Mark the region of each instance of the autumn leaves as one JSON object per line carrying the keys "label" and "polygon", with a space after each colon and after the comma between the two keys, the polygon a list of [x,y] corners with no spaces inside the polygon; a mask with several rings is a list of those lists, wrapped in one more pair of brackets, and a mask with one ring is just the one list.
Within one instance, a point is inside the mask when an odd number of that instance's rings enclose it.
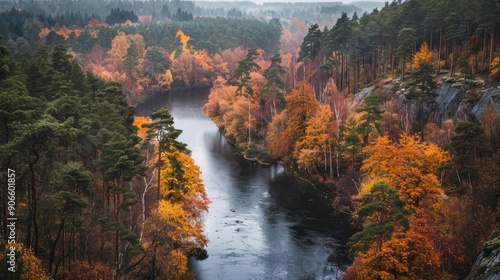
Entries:
{"label": "autumn leaves", "polygon": [[450,160],[450,156],[435,145],[420,142],[418,137],[402,135],[398,144],[392,143],[387,136],[378,138],[364,149],[367,156],[362,166],[365,176],[360,193],[356,199],[358,206],[356,213],[363,224],[362,230],[353,235],[350,242],[351,252],[356,258],[354,263],[346,272],[344,279],[441,279],[440,260],[436,247],[439,243],[439,239],[433,232],[442,231],[444,194],[437,176],[438,168]]}
{"label": "autumn leaves", "polygon": [[[201,221],[202,214],[208,210],[209,200],[205,192],[204,186],[200,176],[201,172],[190,156],[185,144],[179,142],[175,139],[180,135],[181,131],[173,127],[173,119],[167,109],[160,109],[151,114],[152,119],[141,117],[135,117],[135,124],[139,129],[138,134],[143,137],[142,147],[145,152],[155,155],[149,162],[150,167],[149,176],[153,177],[157,173],[157,206],[149,213],[144,213],[148,218],[143,220],[144,245],[147,249],[143,266],[156,275],[170,279],[183,279],[189,274],[187,266],[188,257],[192,255],[200,257],[206,253],[203,249],[208,241],[204,234]],[[157,157],[157,161],[152,159]]]}
{"label": "autumn leaves", "polygon": [[141,33],[131,34],[125,34],[122,30],[117,30],[116,34],[111,41],[111,48],[106,51],[97,43],[86,56],[86,64],[85,69],[106,80],[118,81],[123,84],[131,102],[136,102],[147,94],[170,90],[174,81],[186,87],[206,87],[210,85],[212,76],[215,72],[220,73],[226,71],[224,65],[220,65],[223,61],[222,56],[214,57],[219,63],[213,61],[207,50],[195,50],[189,43],[190,38],[180,28],[175,35],[175,44],[177,48],[168,50],[160,46],[147,46],[145,37]]}

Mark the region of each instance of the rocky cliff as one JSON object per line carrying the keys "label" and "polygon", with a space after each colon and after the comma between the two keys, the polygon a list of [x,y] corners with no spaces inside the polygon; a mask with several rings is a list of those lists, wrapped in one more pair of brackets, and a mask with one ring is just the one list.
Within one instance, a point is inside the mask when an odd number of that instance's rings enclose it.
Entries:
{"label": "rocky cliff", "polygon": [[437,97],[435,101],[435,119],[436,123],[440,125],[444,121],[451,118],[454,118],[459,107],[465,96],[466,88],[462,87],[459,88],[455,87],[450,83],[442,83],[437,91]]}
{"label": "rocky cliff", "polygon": [[500,231],[496,231],[492,236],[489,241],[484,244],[482,253],[480,255],[477,259],[475,263],[471,273],[464,280],[500,280]]}
{"label": "rocky cliff", "polygon": [[[435,90],[436,99],[425,102],[424,107],[425,118],[429,116],[431,112],[434,112],[434,121],[439,125],[449,119],[455,119],[459,111],[464,118],[471,112],[480,122],[484,111],[491,103],[498,112],[500,112],[500,87],[494,87],[486,88],[484,80],[479,79],[473,80],[458,79],[450,77],[443,77],[439,83],[439,87]],[[395,94],[395,98],[402,103],[410,104],[410,108],[412,123],[415,123],[416,111],[418,110],[416,102],[405,98],[405,94],[407,90],[400,80],[384,79],[377,85],[366,88],[354,95],[348,106],[348,110],[353,110],[361,105],[368,94],[372,92],[377,92],[382,95],[386,96],[391,92]],[[400,89],[394,92],[395,87]]]}
{"label": "rocky cliff", "polygon": [[500,111],[500,89],[496,88],[497,89],[490,89],[486,91],[475,105],[471,112],[475,115],[477,119],[481,119],[484,111],[489,104],[492,104],[499,113]]}

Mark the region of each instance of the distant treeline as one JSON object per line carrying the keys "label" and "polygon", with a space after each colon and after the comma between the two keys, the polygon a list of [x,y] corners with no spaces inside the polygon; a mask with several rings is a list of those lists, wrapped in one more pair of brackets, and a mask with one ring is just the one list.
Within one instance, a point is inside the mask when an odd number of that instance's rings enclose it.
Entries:
{"label": "distant treeline", "polygon": [[19,2],[10,0],[0,2],[0,11],[8,11],[13,8],[19,11],[26,11],[46,19],[51,27],[56,23],[67,26],[75,25],[81,27],[85,25],[89,17],[104,19],[114,11],[119,10],[131,11],[138,16],[152,16],[152,20],[157,21],[167,18],[176,21],[183,21],[192,20],[193,16],[210,17],[234,17],[256,19],[262,19],[279,18],[283,20],[297,18],[310,22],[333,22],[344,12],[351,16],[354,12],[360,14],[364,11],[371,10],[372,5],[369,9],[362,5],[364,9],[352,4],[347,5],[340,2],[327,3],[323,2],[307,3],[268,3],[258,4],[251,2],[200,2],[175,0],[171,1],[158,0],[148,1],[102,1],[94,0],[58,1],[54,0],[42,1],[26,1]]}
{"label": "distant treeline", "polygon": [[191,37],[189,42],[196,49],[205,49],[210,53],[215,53],[221,50],[229,49],[241,46],[245,46],[251,48],[260,48],[266,51],[266,53],[273,53],[278,52],[281,33],[281,25],[278,20],[273,20],[268,23],[256,20],[243,20],[219,18],[197,18],[192,21],[176,22],[171,22],[167,24],[156,24],[156,23],[125,27],[111,28],[99,27],[99,38],[92,38],[89,32],[86,28],[79,37],[75,37],[69,43],[76,52],[87,53],[96,43],[104,47],[109,47],[118,29],[123,31],[127,34],[134,34],[138,33],[144,36],[144,39],[147,46],[162,46],[168,50],[172,50],[176,48],[176,42],[174,39],[178,30],[182,30]]}
{"label": "distant treeline", "polygon": [[90,0],[61,1],[57,0],[49,0],[47,1],[24,1],[20,2],[16,1],[4,1],[0,2],[0,11],[10,10],[13,6],[17,9],[29,11],[36,14],[44,14],[54,16],[68,12],[69,13],[94,14],[103,19],[110,14],[112,9],[118,9],[133,11],[138,15],[150,15],[154,12],[160,11],[164,5],[168,6],[169,10],[175,12],[179,8],[184,11],[193,11],[195,7],[194,1],[182,1],[178,0],[168,1],[161,0],[143,1],[112,1]]}
{"label": "distant treeline", "polygon": [[500,11],[500,4],[485,0],[472,2],[457,0],[413,0],[399,4],[395,1],[386,4],[382,9],[350,17],[346,14],[342,15],[330,30],[322,29],[320,24],[312,25],[302,44],[300,58],[308,60],[309,66],[318,70],[313,78],[317,80],[317,87],[320,91],[324,86],[328,77],[335,76],[338,88],[353,93],[359,90],[378,77],[384,76],[390,72],[403,71],[406,63],[425,41],[434,54],[436,61],[436,69],[447,68],[453,72],[458,68],[473,76],[477,74],[488,74],[490,65],[498,54],[497,47],[500,36],[500,19],[497,15]]}
{"label": "distant treeline", "polygon": [[25,33],[28,33],[30,37],[34,31],[38,33],[39,29],[43,27],[66,26],[70,27],[72,26],[83,27],[93,18],[99,18],[99,16],[95,14],[90,14],[78,12],[66,12],[53,16],[42,11],[36,12],[32,12],[25,10],[12,8],[0,13],[0,32],[5,38],[12,39],[10,38],[16,39],[19,37],[24,37]]}

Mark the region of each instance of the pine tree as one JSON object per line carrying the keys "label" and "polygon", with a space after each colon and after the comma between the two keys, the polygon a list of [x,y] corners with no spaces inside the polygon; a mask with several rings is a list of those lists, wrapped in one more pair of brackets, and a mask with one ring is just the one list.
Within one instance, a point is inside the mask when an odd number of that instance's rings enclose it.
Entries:
{"label": "pine tree", "polygon": [[248,98],[248,139],[247,148],[250,148],[251,144],[251,100],[254,92],[250,83],[251,79],[250,73],[255,70],[260,70],[260,66],[254,61],[257,57],[258,53],[256,49],[249,49],[245,58],[245,59],[239,61],[238,66],[234,71],[233,75],[227,80],[226,84],[228,85],[237,86],[236,96],[244,96]]}
{"label": "pine tree", "polygon": [[356,213],[363,221],[363,229],[352,236],[348,244],[351,254],[358,255],[366,252],[371,248],[376,247],[380,248],[384,242],[388,241],[391,235],[394,230],[402,230],[408,228],[408,217],[410,213],[405,207],[405,202],[398,194],[397,190],[384,183],[381,182],[373,184],[369,193],[365,194],[357,200],[360,204],[360,206]]}
{"label": "pine tree", "polygon": [[302,61],[306,59],[310,59],[314,58],[321,48],[321,39],[322,33],[320,29],[319,28],[318,24],[314,24],[309,28],[308,33],[304,38],[303,42],[300,47],[300,49],[298,61]]}
{"label": "pine tree", "polygon": [[411,28],[404,28],[399,31],[398,38],[398,46],[397,53],[401,60],[402,79],[404,82],[405,74],[406,62],[411,55],[413,51],[413,48],[415,40],[416,33],[415,29]]}
{"label": "pine tree", "polygon": [[431,64],[426,61],[422,61],[418,66],[418,68],[411,72],[411,76],[414,80],[410,83],[409,92],[404,96],[408,99],[413,100],[417,100],[418,104],[418,114],[416,117],[417,123],[413,125],[413,129],[419,132],[422,141],[425,141],[424,134],[424,128],[427,119],[425,113],[425,106],[426,102],[432,101],[438,95],[434,91],[437,86],[432,75],[433,69]]}
{"label": "pine tree", "polygon": [[371,93],[364,99],[364,104],[356,109],[356,112],[360,113],[364,113],[360,118],[357,126],[357,130],[360,134],[363,140],[364,146],[368,145],[372,137],[371,136],[375,129],[380,136],[382,133],[380,126],[380,122],[383,118],[382,115],[385,110],[381,109],[379,103],[379,95],[375,93]]}
{"label": "pine tree", "polygon": [[163,164],[164,158],[163,152],[169,152],[172,146],[179,150],[186,152],[186,145],[176,140],[182,131],[178,129],[174,128],[174,122],[173,118],[170,113],[167,109],[159,109],[150,114],[150,118],[152,119],[152,123],[146,124],[142,126],[148,129],[147,134],[147,140],[156,139],[158,147],[158,159],[157,166],[158,170],[157,191],[157,200],[160,201],[160,184],[162,176],[160,171]]}
{"label": "pine tree", "polygon": [[267,81],[262,90],[262,96],[265,103],[264,112],[269,112],[268,116],[270,120],[283,108],[284,104],[284,97],[283,92],[284,88],[284,84],[281,77],[285,72],[285,68],[281,65],[282,59],[279,53],[271,58],[271,65],[264,71],[263,75]]}
{"label": "pine tree", "polygon": [[126,54],[124,62],[124,66],[127,70],[127,75],[130,79],[134,80],[133,73],[134,68],[135,70],[135,66],[139,65],[138,57],[137,53],[137,49],[134,43],[132,42],[127,50],[127,54]]}

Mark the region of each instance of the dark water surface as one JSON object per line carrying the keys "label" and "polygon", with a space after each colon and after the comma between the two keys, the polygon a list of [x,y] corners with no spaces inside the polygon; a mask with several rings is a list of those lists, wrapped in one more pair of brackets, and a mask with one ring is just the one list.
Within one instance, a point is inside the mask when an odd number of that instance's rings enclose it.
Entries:
{"label": "dark water surface", "polygon": [[[196,90],[161,94],[146,101],[137,107],[137,115],[147,115],[153,110],[163,107],[168,108],[174,117],[175,127],[183,130],[179,140],[187,144],[196,163],[200,166],[207,193],[211,201],[210,208],[204,219],[205,231],[209,241],[207,248],[209,257],[202,261],[190,260],[190,266],[200,280],[267,279],[297,279],[308,276],[317,279],[339,279],[341,271],[345,269],[346,260],[341,257],[346,239],[346,221],[332,217],[328,199],[323,195],[289,174],[282,165],[263,167],[247,161],[240,156],[235,148],[228,144],[215,125],[200,109],[208,98],[209,90]],[[327,258],[331,255],[340,262],[330,264]]]}

